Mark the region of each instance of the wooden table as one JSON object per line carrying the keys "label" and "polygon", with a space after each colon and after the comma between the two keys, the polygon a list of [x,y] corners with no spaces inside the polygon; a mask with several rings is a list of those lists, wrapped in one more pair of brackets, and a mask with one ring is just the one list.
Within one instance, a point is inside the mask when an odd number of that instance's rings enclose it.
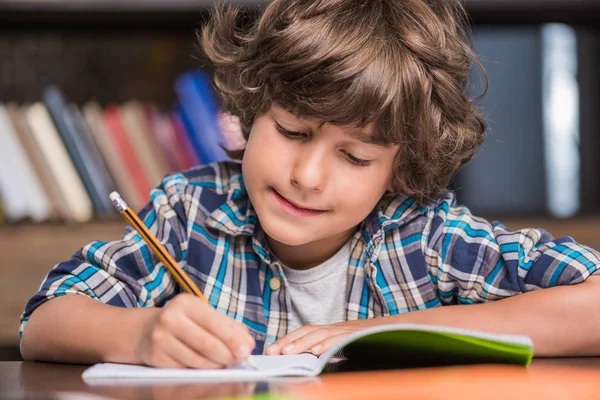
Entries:
{"label": "wooden table", "polygon": [[109,398],[130,399],[190,399],[243,397],[247,399],[253,395],[268,392],[276,399],[423,399],[447,399],[451,398],[468,399],[600,399],[600,358],[565,358],[561,359],[536,359],[528,369],[513,366],[489,365],[331,374],[312,379],[294,378],[279,379],[267,382],[249,383],[214,382],[210,383],[115,383],[90,386],[82,381],[81,373],[87,366],[30,362],[0,362],[0,399],[74,399],[83,398],[98,400]]}

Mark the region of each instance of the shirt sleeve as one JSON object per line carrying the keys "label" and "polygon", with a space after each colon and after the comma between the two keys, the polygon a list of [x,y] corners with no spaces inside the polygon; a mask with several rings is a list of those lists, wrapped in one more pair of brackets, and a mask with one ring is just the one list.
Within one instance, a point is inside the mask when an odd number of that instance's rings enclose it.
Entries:
{"label": "shirt sleeve", "polygon": [[425,240],[424,254],[431,279],[437,287],[439,296],[443,304],[469,303],[478,303],[496,300],[538,289],[580,283],[593,274],[599,274],[600,253],[588,247],[578,244],[570,237],[555,239],[546,230],[533,228],[511,231],[499,222],[491,223],[483,219],[474,217],[467,208],[454,206],[448,202],[444,202],[430,212],[428,229],[424,232]]}
{"label": "shirt sleeve", "polygon": [[[124,307],[142,307],[161,306],[176,294],[176,282],[139,234],[128,225],[121,240],[108,242],[94,241],[75,252],[70,260],[59,263],[47,274],[39,289],[28,302],[21,317],[20,335],[32,312],[42,304],[50,299],[67,294],[83,295],[109,305]],[[151,200],[138,215],[143,222],[180,265],[185,262],[187,255],[187,238],[185,213],[178,192],[179,185],[165,177],[162,185],[151,190]]]}

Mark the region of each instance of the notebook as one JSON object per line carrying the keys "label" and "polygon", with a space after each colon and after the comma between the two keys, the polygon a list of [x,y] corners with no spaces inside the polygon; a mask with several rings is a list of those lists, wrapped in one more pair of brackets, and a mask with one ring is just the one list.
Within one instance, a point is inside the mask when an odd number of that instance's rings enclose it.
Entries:
{"label": "notebook", "polygon": [[245,364],[224,369],[212,370],[188,369],[170,369],[107,363],[97,364],[85,370],[82,376],[85,381],[92,381],[109,379],[140,380],[259,380],[272,377],[289,376],[314,377],[325,371],[349,371],[474,364],[513,364],[525,366],[529,365],[533,356],[533,344],[528,336],[497,334],[439,326],[415,324],[391,324],[363,329],[348,335],[320,357],[307,353],[297,355],[251,356],[258,368],[254,369]]}

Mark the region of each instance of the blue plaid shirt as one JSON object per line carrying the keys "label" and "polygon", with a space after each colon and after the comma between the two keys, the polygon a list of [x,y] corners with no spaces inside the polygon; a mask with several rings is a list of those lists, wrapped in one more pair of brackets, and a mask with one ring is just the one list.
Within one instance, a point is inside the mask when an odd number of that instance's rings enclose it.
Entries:
{"label": "blue plaid shirt", "polygon": [[[491,223],[471,215],[468,208],[457,206],[452,192],[446,192],[436,201],[421,207],[409,198],[398,196],[388,206],[373,211],[361,224],[350,240],[350,255],[347,265],[348,285],[345,308],[347,320],[380,317],[456,303],[470,304],[496,300],[541,288],[579,283],[599,271],[600,253],[576,243],[569,237],[554,239],[544,230],[528,229],[512,232],[500,223]],[[265,236],[245,189],[239,163],[221,162],[168,176],[151,193],[151,202],[139,214],[146,225],[196,283],[215,308],[249,327],[257,342],[255,354],[261,354],[266,346],[289,332],[291,308],[286,279],[280,263],[268,250]],[[84,295],[110,305],[125,307],[160,307],[181,291],[166,269],[136,232],[128,226],[122,239],[109,242],[92,242],[76,252],[70,260],[57,264],[48,274],[37,293],[29,301],[22,316],[21,334],[31,313],[41,304],[51,298],[69,293]],[[273,279],[281,279],[280,289],[272,290],[269,283]]]}

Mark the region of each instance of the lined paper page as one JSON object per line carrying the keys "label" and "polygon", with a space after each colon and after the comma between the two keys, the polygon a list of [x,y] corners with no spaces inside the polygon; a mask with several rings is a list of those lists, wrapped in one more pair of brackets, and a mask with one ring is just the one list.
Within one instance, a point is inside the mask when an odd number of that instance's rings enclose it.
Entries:
{"label": "lined paper page", "polygon": [[193,369],[178,369],[156,368],[134,365],[107,363],[97,364],[85,370],[82,376],[85,381],[99,381],[108,379],[127,380],[163,379],[168,380],[252,380],[280,376],[316,376],[320,371],[317,357],[310,354],[301,354],[297,355],[284,355],[270,356],[260,355],[251,357],[259,369],[255,370],[245,364],[224,369],[211,370]]}

